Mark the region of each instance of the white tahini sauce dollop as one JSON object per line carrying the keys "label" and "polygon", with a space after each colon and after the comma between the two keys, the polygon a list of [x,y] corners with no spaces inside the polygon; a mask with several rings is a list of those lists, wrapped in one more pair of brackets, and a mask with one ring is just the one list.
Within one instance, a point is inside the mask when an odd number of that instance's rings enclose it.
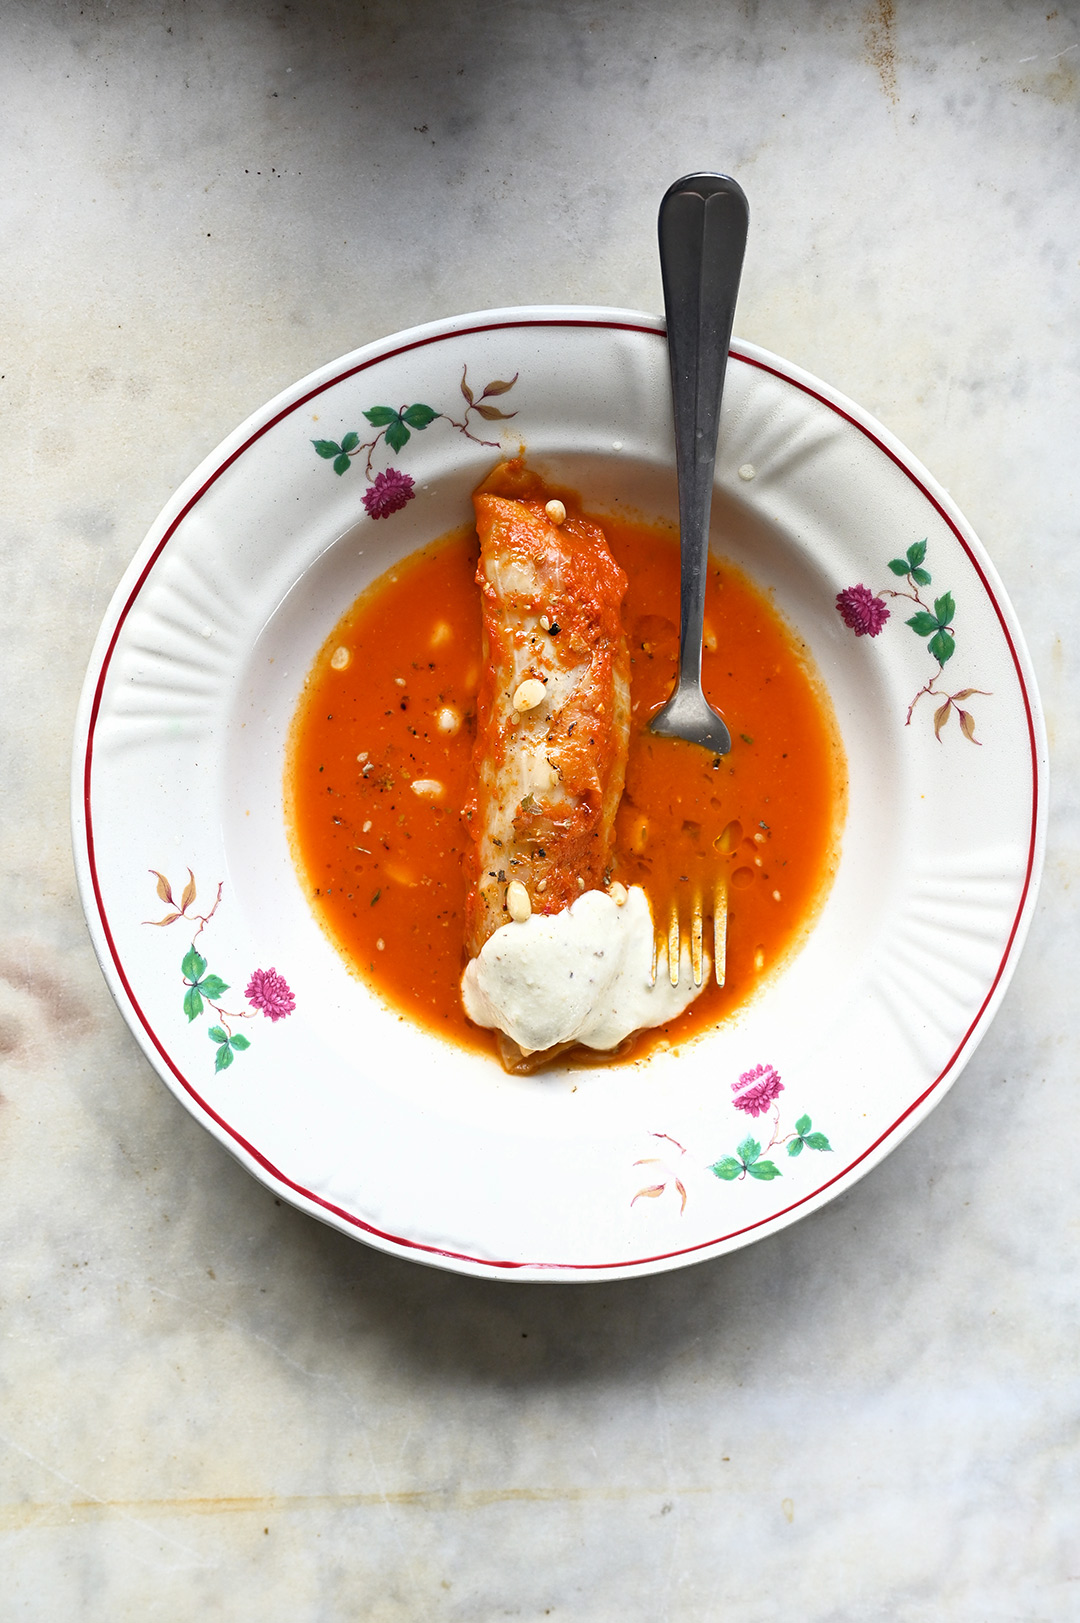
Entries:
{"label": "white tahini sauce dollop", "polygon": [[[527,1054],[574,1041],[599,1051],[612,1049],[633,1032],[661,1025],[679,1015],[702,990],[692,979],[688,941],[684,935],[678,986],[671,986],[665,951],[661,951],[654,984],[651,975],[654,928],[648,900],[642,888],[634,885],[620,907],[605,891],[587,891],[564,911],[550,916],[534,913],[523,922],[509,922],[494,933],[463,973],[462,995],[465,1012],[475,1024],[504,1031]],[[712,967],[706,957],[703,986]]]}

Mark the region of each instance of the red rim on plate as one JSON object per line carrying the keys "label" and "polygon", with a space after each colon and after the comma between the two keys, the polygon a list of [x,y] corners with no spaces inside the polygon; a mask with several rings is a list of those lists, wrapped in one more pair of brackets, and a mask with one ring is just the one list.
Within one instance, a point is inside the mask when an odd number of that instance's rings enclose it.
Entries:
{"label": "red rim on plate", "polygon": [[517,1275],[615,1276],[647,1271],[716,1252],[761,1229],[773,1230],[863,1168],[956,1071],[988,1017],[1018,954],[1033,905],[1043,842],[1042,781],[1046,766],[1039,707],[1027,661],[1007,609],[961,524],[925,473],[870,420],[795,369],[734,342],[730,358],[739,365],[766,373],[809,397],[849,425],[905,476],[947,527],[973,567],[997,619],[1023,700],[1031,783],[1026,865],[1011,925],[997,967],[973,1018],[939,1073],[876,1138],[835,1173],[769,1216],[730,1228],[690,1245],[605,1262],[561,1262],[542,1259],[494,1259],[427,1243],[382,1229],[291,1179],[209,1103],[175,1061],[141,1005],[127,973],[106,908],[95,849],[95,743],[106,682],[128,617],[178,530],[224,474],[276,426],[338,384],[392,358],[451,339],[508,329],[581,328],[663,337],[662,324],[640,320],[554,314],[467,322],[382,347],[332,373],[272,413],[231,450],[215,453],[198,488],[172,517],[116,611],[112,630],[86,681],[89,706],[75,758],[75,851],[88,919],[105,972],[123,1008],[123,999],[158,1060],[228,1146],[314,1215],[323,1215],[389,1249],[439,1263],[467,1265],[469,1271]]}

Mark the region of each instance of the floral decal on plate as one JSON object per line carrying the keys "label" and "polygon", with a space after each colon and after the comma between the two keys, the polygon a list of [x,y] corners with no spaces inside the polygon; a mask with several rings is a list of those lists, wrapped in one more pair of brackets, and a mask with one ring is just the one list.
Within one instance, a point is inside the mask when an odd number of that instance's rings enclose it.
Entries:
{"label": "floral decal on plate", "polygon": [[[643,1187],[636,1192],[631,1201],[631,1207],[640,1199],[656,1199],[663,1195],[671,1182],[680,1197],[680,1214],[685,1211],[688,1197],[684,1182],[670,1167],[667,1160],[661,1157],[647,1157],[635,1162],[634,1166],[646,1166],[655,1167],[660,1170],[651,1176],[660,1179]],[[684,1146],[668,1134],[651,1134],[659,1141],[665,1141],[673,1146],[684,1157],[687,1152]]]}
{"label": "floral decal on plate", "polygon": [[[766,1183],[783,1175],[781,1168],[768,1155],[775,1149],[785,1148],[788,1159],[798,1158],[804,1150],[831,1153],[832,1147],[825,1133],[814,1130],[810,1116],[805,1114],[796,1120],[793,1130],[783,1131],[778,1100],[785,1087],[774,1066],[759,1064],[739,1076],[731,1086],[735,1108],[755,1119],[772,1112],[772,1132],[767,1144],[750,1134],[740,1142],[734,1155],[727,1155],[707,1166],[706,1170],[723,1182],[731,1183],[749,1178]],[[631,1207],[640,1199],[657,1199],[672,1187],[680,1199],[680,1214],[685,1211],[688,1199],[685,1169],[676,1172],[670,1152],[665,1156],[646,1157],[634,1162],[635,1166],[655,1168],[651,1182],[637,1191],[631,1199]],[[673,1146],[681,1158],[687,1155],[687,1148],[669,1135],[660,1133],[650,1136]]]}
{"label": "floral decal on plate", "polygon": [[169,926],[181,919],[198,924],[181,964],[184,989],[183,1011],[190,1023],[200,1018],[209,1008],[217,1018],[207,1033],[215,1048],[215,1073],[220,1072],[231,1065],[235,1056],[251,1047],[250,1039],[240,1032],[234,1032],[231,1022],[253,1018],[260,1011],[274,1022],[292,1013],[295,1007],[295,998],[284,978],[273,968],[254,971],[245,992],[250,1008],[243,1011],[228,1011],[221,1006],[220,1000],[230,986],[217,974],[210,971],[208,961],[196,947],[195,942],[212,919],[222,899],[223,883],[218,882],[214,903],[205,915],[194,912],[197,890],[193,872],[189,867],[187,883],[177,904],[169,880],[157,870],[148,870],[156,879],[157,896],[172,909],[163,919],[142,921],[159,928]]}
{"label": "floral decal on plate", "polygon": [[951,714],[955,713],[963,736],[976,745],[974,714],[962,705],[974,695],[991,696],[984,690],[966,688],[950,693],[938,685],[955,651],[955,602],[950,590],[933,599],[932,606],[923,599],[919,589],[930,585],[933,577],[925,567],[927,539],[909,545],[905,557],[890,559],[888,567],[894,576],[905,578],[907,589],[883,588],[876,594],[863,583],[843,589],[836,597],[836,607],[845,624],[858,636],[878,636],[892,614],[884,599],[906,599],[915,604],[917,612],[904,621],[921,640],[927,640],[927,649],[939,668],[910,701],[905,724],[909,726],[916,706],[925,695],[940,701],[934,712],[935,735],[939,741]]}
{"label": "floral decal on plate", "polygon": [[284,978],[273,968],[266,970],[255,970],[245,992],[248,1001],[272,1021],[277,1021],[292,1013],[295,1007],[295,998]]}
{"label": "floral decal on plate", "polygon": [[351,429],[339,442],[319,439],[311,441],[318,456],[331,461],[336,474],[343,476],[361,454],[366,452],[364,466],[368,487],[363,496],[365,510],[374,519],[385,518],[402,509],[415,496],[415,482],[411,475],[391,466],[375,472],[373,458],[381,443],[397,456],[408,443],[414,432],[422,432],[436,421],[443,420],[466,437],[483,446],[498,449],[498,442],[481,439],[469,426],[473,412],[485,421],[510,420],[517,412],[505,412],[489,403],[492,398],[503,395],[513,388],[519,374],[508,380],[492,380],[477,395],[469,384],[465,366],[459,388],[466,404],[461,421],[420,402],[397,408],[381,404],[370,407],[362,413],[376,432],[373,438],[361,440],[360,432]]}

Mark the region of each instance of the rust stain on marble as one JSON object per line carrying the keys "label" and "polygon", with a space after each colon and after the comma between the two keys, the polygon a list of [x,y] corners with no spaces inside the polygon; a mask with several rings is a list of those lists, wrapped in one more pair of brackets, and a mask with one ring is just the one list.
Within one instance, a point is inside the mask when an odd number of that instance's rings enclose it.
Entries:
{"label": "rust stain on marble", "polygon": [[93,1024],[93,1015],[89,1005],[75,988],[56,970],[56,954],[49,952],[39,941],[8,941],[0,954],[0,1058],[19,1063],[32,1057],[39,1041],[46,1036],[54,1040],[58,1034],[74,1037],[82,1036]]}
{"label": "rust stain on marble", "polygon": [[896,8],[893,0],[874,0],[863,16],[866,59],[877,72],[885,95],[895,105],[899,100],[897,78],[897,55],[895,39]]}
{"label": "rust stain on marble", "polygon": [[1015,80],[1016,87],[1022,95],[1034,95],[1045,99],[1057,106],[1066,106],[1078,100],[1078,82],[1077,71],[1080,66],[1080,58],[1063,52],[1045,59],[1036,58],[1026,72]]}
{"label": "rust stain on marble", "polygon": [[233,1515],[254,1515],[260,1517],[307,1512],[331,1513],[344,1510],[393,1507],[429,1511],[472,1511],[511,1503],[592,1503],[696,1497],[724,1491],[711,1485],[676,1488],[666,1486],[506,1488],[463,1490],[424,1489],[382,1493],[187,1497],[172,1499],[38,1501],[0,1504],[0,1530],[16,1530],[30,1527],[68,1525],[114,1520]]}

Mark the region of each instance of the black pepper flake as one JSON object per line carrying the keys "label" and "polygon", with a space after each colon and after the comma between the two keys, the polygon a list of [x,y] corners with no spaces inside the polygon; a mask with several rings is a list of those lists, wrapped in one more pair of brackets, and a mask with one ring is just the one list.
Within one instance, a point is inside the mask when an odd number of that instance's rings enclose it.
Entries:
{"label": "black pepper flake", "polygon": [[556,623],[554,621],[548,629],[548,634],[552,637],[556,636],[560,631],[560,626]]}
{"label": "black pepper flake", "polygon": [[374,906],[380,898],[381,894],[381,887],[373,895],[371,901],[370,906]]}

